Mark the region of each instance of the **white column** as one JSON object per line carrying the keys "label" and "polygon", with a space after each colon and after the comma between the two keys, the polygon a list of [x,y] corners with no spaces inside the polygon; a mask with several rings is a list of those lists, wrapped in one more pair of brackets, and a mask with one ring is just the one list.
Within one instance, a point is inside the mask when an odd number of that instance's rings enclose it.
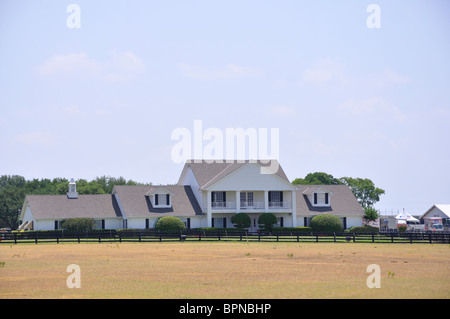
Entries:
{"label": "white column", "polygon": [[264,193],[264,211],[267,212],[268,212],[269,208],[269,192],[265,190]]}
{"label": "white column", "polygon": [[212,213],[211,204],[212,200],[211,195],[211,191],[207,191],[207,227],[212,227]]}
{"label": "white column", "polygon": [[239,213],[240,211],[240,191],[236,191],[236,213]]}
{"label": "white column", "polygon": [[295,190],[291,192],[292,194],[292,227],[297,227],[297,223],[296,206],[296,192]]}

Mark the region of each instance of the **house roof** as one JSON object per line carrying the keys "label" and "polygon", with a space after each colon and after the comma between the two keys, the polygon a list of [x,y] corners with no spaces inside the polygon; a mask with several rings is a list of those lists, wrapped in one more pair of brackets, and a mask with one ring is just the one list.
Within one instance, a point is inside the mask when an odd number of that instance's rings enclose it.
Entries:
{"label": "house roof", "polygon": [[79,195],[77,199],[70,199],[65,195],[26,195],[26,201],[30,207],[34,219],[55,219],[78,218],[115,218],[122,217],[114,196],[107,194],[100,195]]}
{"label": "house roof", "polygon": [[[165,185],[163,186],[115,186],[113,190],[113,194],[117,194],[121,205],[125,213],[127,218],[139,217],[143,218],[156,217],[160,217],[165,215],[178,216],[185,216],[202,215],[202,211],[196,199],[194,194],[189,186],[177,185]],[[166,208],[154,208],[148,195],[161,188],[164,188],[172,194],[171,201],[172,207]]]}
{"label": "house roof", "polygon": [[349,187],[346,185],[314,185],[315,189],[318,187],[323,187],[327,189],[331,192],[330,205],[329,207],[314,207],[309,200],[307,194],[309,192],[304,193],[312,185],[296,185],[299,190],[296,193],[296,211],[298,215],[316,215],[322,213],[329,213],[335,215],[345,215],[347,216],[352,215],[359,216],[364,215],[364,211]]}
{"label": "house roof", "polygon": [[200,188],[204,188],[215,183],[246,164],[254,162],[269,169],[273,166],[279,169],[274,173],[283,179],[290,183],[286,175],[278,161],[272,159],[267,162],[260,160],[253,161],[247,160],[223,160],[220,162],[217,160],[191,160],[186,162],[180,177],[178,184],[181,185],[188,166],[191,168],[196,178]]}
{"label": "house roof", "polygon": [[445,215],[449,218],[450,218],[450,204],[434,204],[432,207],[427,210],[424,214],[419,217],[420,219],[422,218],[430,212],[433,208],[437,208],[438,209]]}

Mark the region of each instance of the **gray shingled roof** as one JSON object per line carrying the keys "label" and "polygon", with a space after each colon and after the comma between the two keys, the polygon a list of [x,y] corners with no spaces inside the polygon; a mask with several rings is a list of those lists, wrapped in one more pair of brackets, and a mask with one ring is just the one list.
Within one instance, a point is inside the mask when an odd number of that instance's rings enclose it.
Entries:
{"label": "gray shingled roof", "polygon": [[[203,188],[213,184],[249,162],[249,160],[241,161],[234,160],[230,163],[225,160],[221,163],[214,160],[202,160],[198,162],[195,160],[191,160],[186,162],[180,177],[178,184],[181,185],[184,175],[188,167],[192,167],[191,168],[196,178],[200,188]],[[278,171],[274,173],[288,182],[290,182],[281,166],[277,160],[272,160],[268,163],[261,162],[260,160],[255,161],[260,165],[264,167],[268,167],[274,164],[273,166],[278,165]]]}
{"label": "gray shingled roof", "polygon": [[[297,215],[316,215],[324,213],[327,213],[335,215],[345,215],[347,216],[352,215],[359,216],[364,215],[364,211],[349,187],[346,185],[295,185],[299,189],[296,193],[296,207]],[[322,186],[333,193],[330,198],[330,207],[313,207],[308,198],[303,192],[308,193],[307,189],[312,187],[316,188]]]}
{"label": "gray shingled roof", "polygon": [[27,195],[26,200],[31,209],[32,214],[34,219],[55,219],[78,218],[113,218],[122,217],[114,197],[108,193],[104,195],[79,195],[77,199],[70,199],[65,195]]}
{"label": "gray shingled roof", "polygon": [[[202,211],[196,199],[194,194],[189,186],[177,185],[165,185],[161,186],[115,186],[113,192],[113,193],[117,193],[120,202],[127,218],[138,217],[148,218],[151,217],[160,217],[165,215],[178,216],[188,216],[201,215]],[[164,188],[173,193],[171,200],[172,204],[172,208],[156,208],[152,206],[150,199],[146,194],[160,188]]]}

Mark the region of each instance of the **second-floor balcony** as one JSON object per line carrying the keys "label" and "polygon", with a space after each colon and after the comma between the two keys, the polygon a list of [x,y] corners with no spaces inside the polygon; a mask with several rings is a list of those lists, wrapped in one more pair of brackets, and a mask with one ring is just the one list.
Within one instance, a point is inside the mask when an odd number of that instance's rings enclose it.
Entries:
{"label": "second-floor balcony", "polygon": [[[236,210],[247,211],[258,210],[258,211],[282,209],[288,209],[292,208],[291,203],[286,201],[272,201],[268,202],[268,208],[265,207],[265,203],[260,201],[246,202],[239,202],[239,208],[236,202],[228,201],[226,202],[211,202],[211,208],[214,212],[214,210]],[[204,207],[205,211],[208,207]]]}

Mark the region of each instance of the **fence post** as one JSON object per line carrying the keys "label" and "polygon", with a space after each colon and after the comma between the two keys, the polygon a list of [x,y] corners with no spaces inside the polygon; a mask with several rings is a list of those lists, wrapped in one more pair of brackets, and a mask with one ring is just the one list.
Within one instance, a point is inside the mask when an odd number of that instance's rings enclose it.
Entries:
{"label": "fence post", "polygon": [[395,242],[394,241],[393,236],[394,238],[394,234],[392,233],[391,233],[391,243]]}
{"label": "fence post", "polygon": [[412,236],[414,234],[410,233],[409,232],[410,240],[410,244],[412,244],[413,243]]}
{"label": "fence post", "polygon": [[80,243],[80,233],[77,234],[78,238],[78,243]]}
{"label": "fence post", "polygon": [[35,242],[37,245],[38,241],[38,233],[36,230],[35,235]]}
{"label": "fence post", "polygon": [[430,232],[429,237],[429,243],[432,244],[432,237]]}
{"label": "fence post", "polygon": [[374,243],[374,234],[372,232],[372,243]]}
{"label": "fence post", "polygon": [[355,234],[353,232],[352,236],[353,234],[353,241],[355,244],[356,241]]}
{"label": "fence post", "polygon": [[14,243],[17,244],[17,233],[14,233]]}
{"label": "fence post", "polygon": [[334,242],[336,242],[336,233],[334,231]]}

